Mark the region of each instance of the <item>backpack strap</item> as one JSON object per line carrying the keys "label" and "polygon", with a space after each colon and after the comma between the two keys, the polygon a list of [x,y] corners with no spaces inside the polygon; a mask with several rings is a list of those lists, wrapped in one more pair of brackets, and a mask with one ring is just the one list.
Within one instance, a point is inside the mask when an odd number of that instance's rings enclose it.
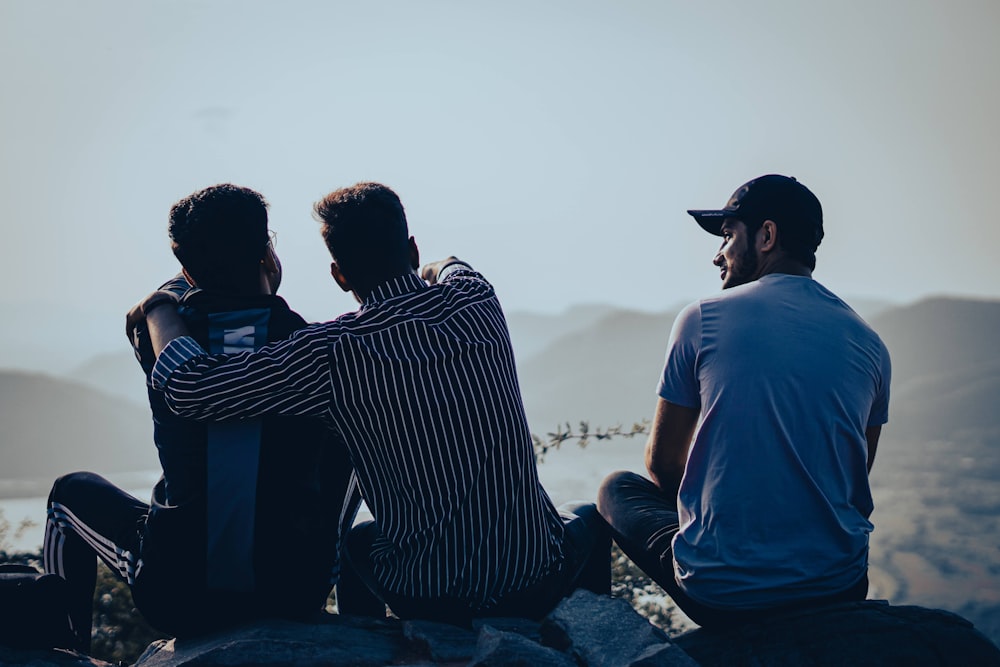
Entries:
{"label": "backpack strap", "polygon": [[[206,583],[210,589],[249,592],[254,591],[255,577],[253,559],[254,549],[257,485],[262,433],[262,419],[255,418],[207,423],[207,526]],[[263,308],[209,314],[209,352],[213,354],[239,352],[258,349],[266,343],[271,309]]]}

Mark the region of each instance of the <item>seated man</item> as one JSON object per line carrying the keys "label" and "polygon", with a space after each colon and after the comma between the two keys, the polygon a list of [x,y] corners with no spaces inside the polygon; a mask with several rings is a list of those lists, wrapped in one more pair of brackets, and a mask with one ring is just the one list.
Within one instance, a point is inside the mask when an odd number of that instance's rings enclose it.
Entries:
{"label": "seated man", "polygon": [[[162,474],[148,505],[91,473],[72,473],[56,480],[49,498],[44,547],[44,568],[67,579],[72,595],[71,622],[81,649],[89,650],[96,555],[129,584],[137,607],[155,628],[177,635],[199,633],[249,618],[264,616],[303,617],[320,611],[337,577],[340,523],[349,528],[360,501],[347,452],[318,419],[274,416],[241,422],[207,423],[176,417],[166,406],[162,391],[150,388],[148,392]],[[230,185],[219,185],[197,192],[172,206],[168,234],[184,272],[163,286],[180,301],[180,315],[200,344],[221,351],[249,350],[286,337],[306,324],[275,292],[281,277],[280,265],[268,237],[266,203],[257,192]],[[140,313],[131,313],[126,329],[147,379],[155,361]]]}
{"label": "seated man", "polygon": [[811,277],[823,232],[822,209],[814,194],[792,178],[768,174],[743,185],[720,211],[688,211],[704,229],[724,239],[713,263],[721,269],[724,293],[689,305],[678,316],[670,336],[654,420],[646,451],[646,464],[652,481],[628,472],[613,473],[602,485],[598,505],[623,551],[666,590],[689,618],[704,626],[723,626],[761,617],[769,611],[866,598],[869,518],[873,508],[868,479],[882,425],[887,421],[890,375],[889,353],[877,334],[847,305]]}
{"label": "seated man", "polygon": [[513,353],[504,316],[492,286],[468,265],[453,258],[427,266],[421,280],[416,243],[409,234],[403,206],[394,192],[376,183],[363,183],[331,193],[314,207],[333,261],[330,269],[336,282],[360,301],[360,310],[298,332],[288,340],[240,355],[210,354],[188,336],[171,307],[155,307],[173,297],[155,292],[144,304],[157,358],[152,380],[178,414],[197,419],[247,418],[262,415],[303,415],[323,418],[348,445],[373,522],[356,528],[349,538],[338,599],[342,612],[385,615],[384,600],[398,616],[466,622],[474,615],[544,615],[579,582],[602,593],[610,590],[609,535],[592,504],[563,519],[539,483],[531,439],[518,386]]}

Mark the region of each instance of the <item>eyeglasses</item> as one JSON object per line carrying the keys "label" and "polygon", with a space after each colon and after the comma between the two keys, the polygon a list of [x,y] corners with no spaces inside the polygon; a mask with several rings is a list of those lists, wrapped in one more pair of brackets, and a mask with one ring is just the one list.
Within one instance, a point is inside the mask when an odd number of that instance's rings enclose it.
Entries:
{"label": "eyeglasses", "polygon": [[272,250],[276,250],[277,240],[277,233],[272,230],[268,230],[268,236],[269,238],[268,245]]}

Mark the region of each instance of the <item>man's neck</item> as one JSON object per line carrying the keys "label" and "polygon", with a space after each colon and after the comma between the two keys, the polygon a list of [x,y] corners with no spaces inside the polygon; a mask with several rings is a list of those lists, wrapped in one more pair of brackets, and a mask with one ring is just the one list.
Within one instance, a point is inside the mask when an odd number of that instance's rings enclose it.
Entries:
{"label": "man's neck", "polygon": [[363,304],[371,295],[374,290],[388,282],[403,275],[412,274],[416,274],[416,269],[406,269],[408,270],[377,280],[379,281],[369,287],[363,288],[353,287],[352,292],[359,304]]}
{"label": "man's neck", "polygon": [[220,286],[218,287],[206,287],[200,288],[209,292],[236,297],[253,297],[271,294],[261,286]]}
{"label": "man's neck", "polygon": [[263,276],[232,283],[228,282],[217,284],[211,284],[206,285],[198,283],[191,275],[185,272],[185,277],[190,285],[209,292],[241,297],[249,297],[272,294],[271,285]]}
{"label": "man's neck", "polygon": [[763,263],[760,269],[758,278],[771,274],[782,274],[809,277],[812,278],[812,270],[800,262],[787,257],[776,258],[770,262]]}

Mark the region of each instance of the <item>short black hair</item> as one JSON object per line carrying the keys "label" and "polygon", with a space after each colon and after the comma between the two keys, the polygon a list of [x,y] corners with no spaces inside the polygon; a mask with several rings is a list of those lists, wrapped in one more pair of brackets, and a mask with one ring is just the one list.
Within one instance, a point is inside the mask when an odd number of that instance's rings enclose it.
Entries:
{"label": "short black hair", "polygon": [[[773,220],[778,230],[778,245],[788,256],[804,265],[811,271],[815,269],[816,263],[816,250],[820,242],[808,237],[801,232],[801,227],[796,225],[783,224],[781,220]],[[757,232],[763,227],[764,219],[741,219],[746,229],[748,242],[752,244]],[[820,232],[820,241],[822,237]]]}
{"label": "short black hair", "polygon": [[822,238],[822,229],[818,233],[808,230],[803,230],[802,225],[783,225],[781,220],[774,220],[779,232],[778,237],[779,245],[790,257],[804,265],[811,271],[815,269],[816,263],[816,251]]}
{"label": "short black hair", "polygon": [[265,256],[268,239],[268,205],[262,195],[251,189],[226,183],[205,188],[182,199],[173,205],[170,211],[168,231],[174,254],[199,286],[212,289],[241,290],[257,281],[259,261]]}
{"label": "short black hair", "polygon": [[321,226],[321,232],[328,250],[342,272],[358,290],[369,290],[386,281],[410,270],[409,232],[404,208],[398,196],[387,186],[372,182],[362,182],[351,186],[333,191],[314,205],[314,213]]}

